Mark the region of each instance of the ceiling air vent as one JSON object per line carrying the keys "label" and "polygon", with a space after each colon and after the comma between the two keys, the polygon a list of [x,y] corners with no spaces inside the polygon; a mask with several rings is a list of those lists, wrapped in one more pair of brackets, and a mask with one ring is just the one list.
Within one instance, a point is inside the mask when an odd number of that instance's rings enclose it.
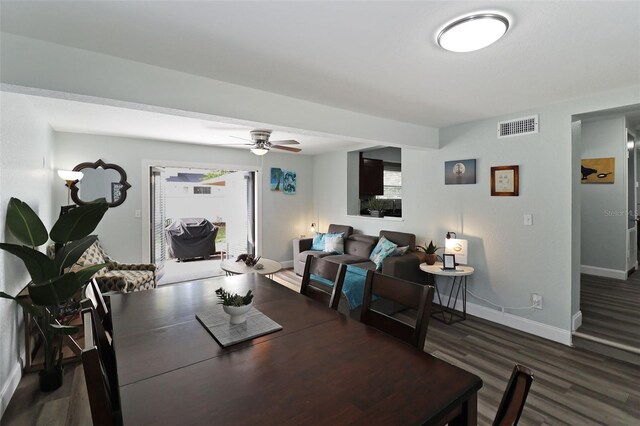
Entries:
{"label": "ceiling air vent", "polygon": [[538,115],[497,123],[497,138],[503,138],[524,135],[529,134],[538,133]]}

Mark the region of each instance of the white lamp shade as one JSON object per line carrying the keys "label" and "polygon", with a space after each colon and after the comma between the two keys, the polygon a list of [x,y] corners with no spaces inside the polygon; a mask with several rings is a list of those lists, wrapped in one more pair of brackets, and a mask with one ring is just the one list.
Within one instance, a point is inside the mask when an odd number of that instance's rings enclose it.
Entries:
{"label": "white lamp shade", "polygon": [[72,181],[81,180],[83,177],[83,173],[79,171],[58,170],[58,173],[57,171],[59,177],[66,181]]}
{"label": "white lamp shade", "polygon": [[463,264],[467,264],[467,251],[468,241],[463,239],[455,239],[451,238],[445,240],[445,254],[454,254],[456,263]]}
{"label": "white lamp shade", "polygon": [[269,152],[269,150],[264,148],[252,148],[251,151],[253,154],[261,156],[264,155]]}

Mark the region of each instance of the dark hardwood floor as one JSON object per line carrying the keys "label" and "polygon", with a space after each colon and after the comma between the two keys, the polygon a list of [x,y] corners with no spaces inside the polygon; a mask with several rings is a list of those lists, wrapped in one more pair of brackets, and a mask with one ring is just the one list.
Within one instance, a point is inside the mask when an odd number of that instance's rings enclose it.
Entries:
{"label": "dark hardwood floor", "polygon": [[635,348],[640,352],[640,272],[636,271],[626,281],[587,275],[582,275],[581,282],[581,299],[582,325],[577,331],[581,333]]}
{"label": "dark hardwood floor", "polygon": [[[483,379],[484,385],[479,394],[478,403],[479,425],[491,424],[514,364],[521,363],[531,368],[535,376],[520,425],[640,425],[640,368],[605,356],[555,343],[470,316],[468,320],[452,325],[446,325],[434,320],[430,321],[425,351],[476,374]],[[54,424],[61,425],[91,424],[81,364],[67,367],[65,374],[65,385],[60,389],[47,395],[37,392],[37,374],[28,375],[23,378],[2,420],[2,425]],[[276,274],[277,281],[293,289],[299,288],[300,280],[290,269]]]}

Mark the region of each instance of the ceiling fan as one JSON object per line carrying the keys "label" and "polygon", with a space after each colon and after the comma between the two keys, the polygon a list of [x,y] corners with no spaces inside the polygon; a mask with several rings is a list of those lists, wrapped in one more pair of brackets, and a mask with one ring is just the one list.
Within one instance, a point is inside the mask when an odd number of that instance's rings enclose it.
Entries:
{"label": "ceiling fan", "polygon": [[286,140],[268,141],[271,134],[271,130],[265,129],[255,129],[250,132],[251,136],[251,139],[247,139],[235,136],[229,136],[234,138],[244,140],[251,143],[237,144],[232,145],[252,146],[251,152],[258,156],[265,155],[271,148],[293,152],[301,152],[300,148],[293,147],[284,145],[299,145],[299,142],[294,140]]}

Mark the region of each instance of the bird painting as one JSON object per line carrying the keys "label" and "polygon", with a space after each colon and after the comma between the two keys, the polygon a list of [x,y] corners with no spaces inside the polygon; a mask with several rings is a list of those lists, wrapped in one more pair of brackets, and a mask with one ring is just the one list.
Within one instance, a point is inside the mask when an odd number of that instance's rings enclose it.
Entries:
{"label": "bird painting", "polygon": [[615,158],[611,157],[612,158],[583,159],[581,163],[581,183],[614,183]]}

